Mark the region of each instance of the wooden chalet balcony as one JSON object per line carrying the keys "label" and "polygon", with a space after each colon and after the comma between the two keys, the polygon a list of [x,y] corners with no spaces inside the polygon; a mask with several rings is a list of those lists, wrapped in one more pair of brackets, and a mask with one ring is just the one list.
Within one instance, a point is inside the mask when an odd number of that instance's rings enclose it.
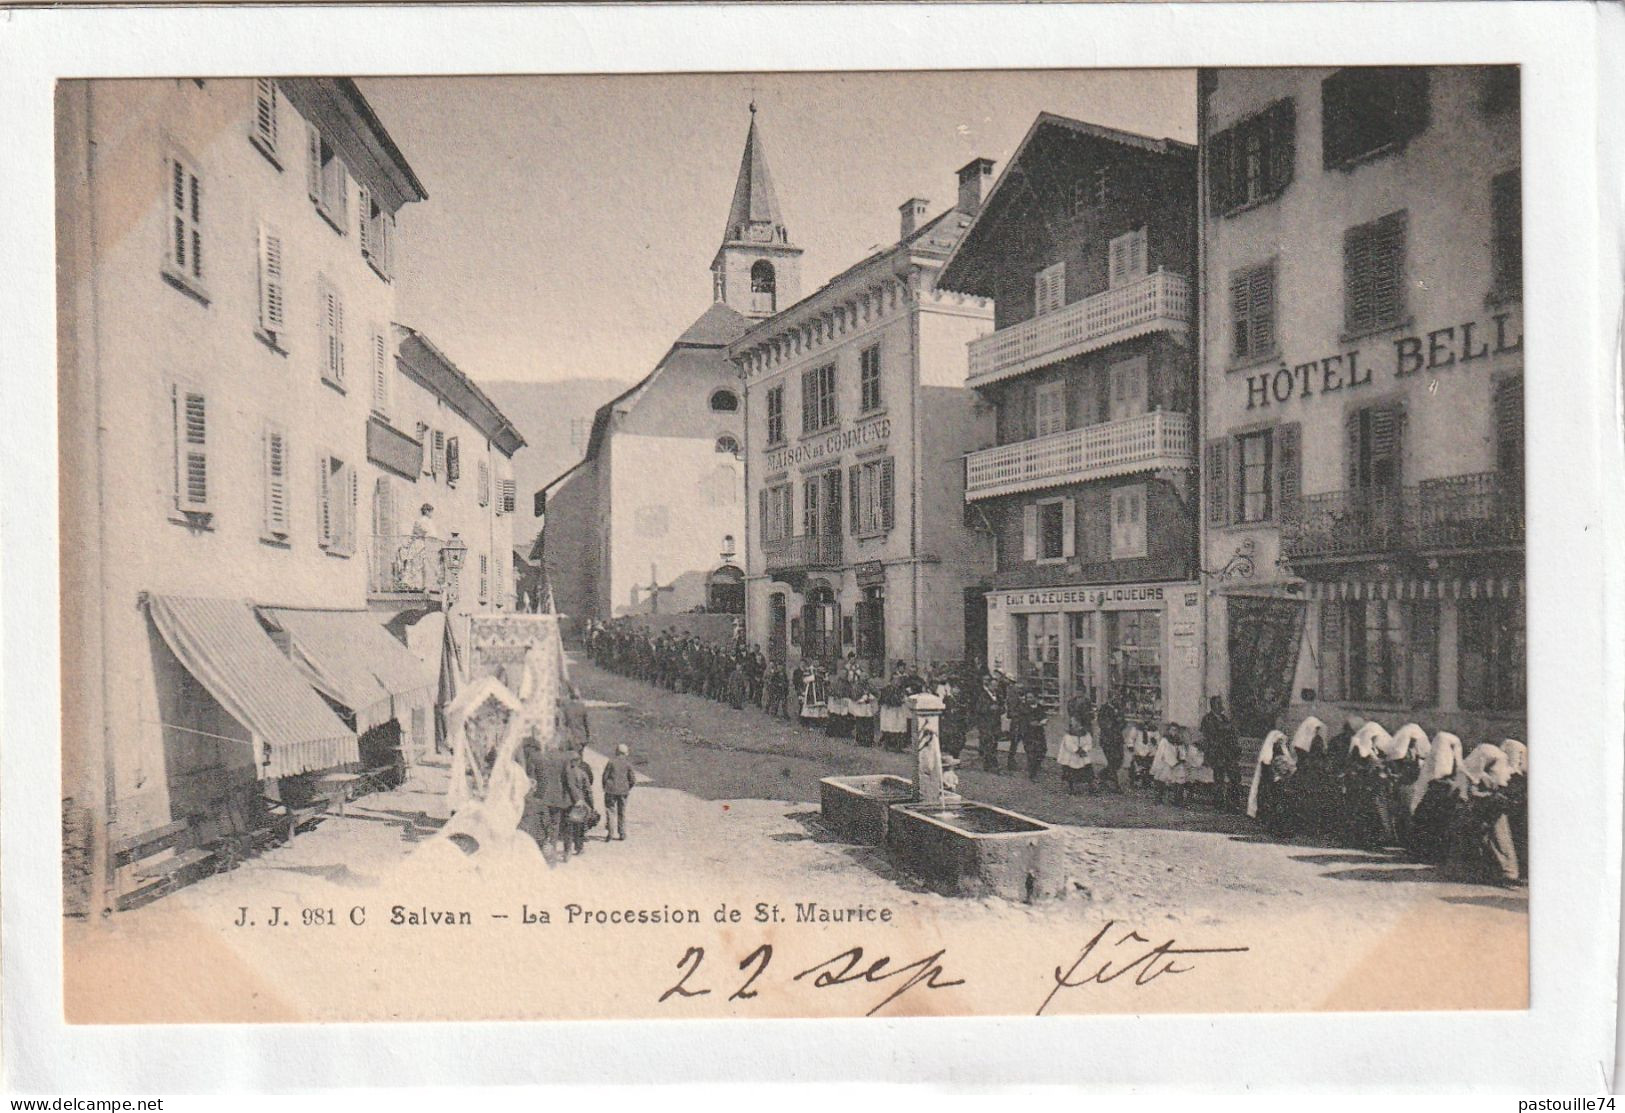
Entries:
{"label": "wooden chalet balcony", "polygon": [[1158,411],[1122,420],[1095,424],[1030,440],[1012,443],[972,453],[966,459],[966,502],[1057,485],[1094,480],[1145,471],[1195,468],[1196,460],[1191,418],[1183,413]]}
{"label": "wooden chalet balcony", "polygon": [[1108,290],[1000,330],[970,342],[968,386],[977,387],[1000,381],[1069,357],[1160,330],[1183,330],[1188,326],[1191,313],[1189,286],[1184,277],[1160,270],[1142,279]]}
{"label": "wooden chalet balcony", "polygon": [[1415,486],[1383,491],[1339,491],[1304,497],[1299,511],[1282,525],[1282,556],[1299,561],[1521,547],[1525,536],[1524,502],[1521,480],[1496,471],[1426,480]]}
{"label": "wooden chalet balcony", "polygon": [[766,568],[769,572],[779,572],[818,568],[839,568],[842,562],[842,539],[839,535],[811,534],[764,542],[764,553]]}
{"label": "wooden chalet balcony", "polygon": [[444,574],[441,562],[442,539],[411,535],[373,536],[367,548],[368,595],[374,598],[439,598],[444,588]]}

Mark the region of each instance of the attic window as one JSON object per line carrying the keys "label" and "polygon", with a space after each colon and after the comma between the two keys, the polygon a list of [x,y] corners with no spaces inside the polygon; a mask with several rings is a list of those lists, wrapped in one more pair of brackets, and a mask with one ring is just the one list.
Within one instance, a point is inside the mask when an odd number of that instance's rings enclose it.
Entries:
{"label": "attic window", "polygon": [[710,410],[717,412],[736,412],[738,408],[738,400],[736,395],[728,390],[722,389],[714,392],[710,398]]}

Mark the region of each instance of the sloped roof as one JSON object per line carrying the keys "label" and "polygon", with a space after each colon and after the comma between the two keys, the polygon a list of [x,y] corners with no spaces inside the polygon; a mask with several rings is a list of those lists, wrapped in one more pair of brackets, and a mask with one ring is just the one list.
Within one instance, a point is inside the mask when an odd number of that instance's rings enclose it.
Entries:
{"label": "sloped roof", "polygon": [[754,103],[751,107],[751,119],[723,239],[724,243],[746,239],[751,224],[768,224],[780,229],[783,225],[756,121],[756,111]]}
{"label": "sloped roof", "polygon": [[1169,138],[1156,138],[1041,111],[998,177],[969,227],[960,237],[938,277],[938,287],[983,297],[993,297],[988,259],[999,254],[999,245],[989,242],[991,229],[1008,203],[1013,190],[1007,183],[1024,177],[1026,156],[1035,139],[1045,130],[1059,130],[1153,155],[1174,156],[1192,156],[1196,149],[1193,145]]}
{"label": "sloped roof", "polygon": [[599,408],[595,413],[589,441],[582,459],[557,477],[544,488],[550,490],[582,464],[597,458],[612,415],[618,410],[628,410],[635,406],[641,394],[648,389],[663,371],[673,367],[697,367],[711,360],[728,367],[726,348],[747,330],[752,321],[723,303],[714,303],[686,329],[648,375]]}
{"label": "sloped roof", "polygon": [[692,346],[703,347],[725,347],[745,331],[750,323],[749,319],[724,303],[716,302],[691,324],[675,343],[674,347]]}
{"label": "sloped roof", "polygon": [[399,338],[397,362],[415,378],[488,436],[497,448],[510,457],[527,443],[511,421],[478,385],[458,367],[424,334],[409,326],[397,322],[394,326]]}

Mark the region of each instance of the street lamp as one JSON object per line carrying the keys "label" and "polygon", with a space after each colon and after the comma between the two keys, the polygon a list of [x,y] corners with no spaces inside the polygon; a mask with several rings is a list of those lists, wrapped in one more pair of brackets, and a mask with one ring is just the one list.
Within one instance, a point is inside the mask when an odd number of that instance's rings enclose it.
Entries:
{"label": "street lamp", "polygon": [[454,607],[458,592],[458,579],[467,555],[468,548],[465,542],[461,540],[457,532],[453,531],[440,550],[440,557],[444,588],[443,594],[444,608],[448,612]]}

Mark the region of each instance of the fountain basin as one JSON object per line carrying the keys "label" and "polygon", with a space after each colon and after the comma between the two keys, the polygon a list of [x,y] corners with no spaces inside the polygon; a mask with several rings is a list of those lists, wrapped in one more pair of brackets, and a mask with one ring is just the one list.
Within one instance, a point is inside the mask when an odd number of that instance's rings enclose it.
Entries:
{"label": "fountain basin", "polygon": [[1028,902],[1062,895],[1064,862],[1055,828],[1040,821],[991,805],[959,801],[942,804],[899,803],[891,805],[886,827],[886,844],[890,858],[944,894],[979,898],[989,896]]}
{"label": "fountain basin", "polygon": [[850,841],[879,846],[885,843],[891,805],[913,799],[914,791],[910,780],[893,775],[877,774],[827,777],[821,780],[821,816],[826,825]]}

